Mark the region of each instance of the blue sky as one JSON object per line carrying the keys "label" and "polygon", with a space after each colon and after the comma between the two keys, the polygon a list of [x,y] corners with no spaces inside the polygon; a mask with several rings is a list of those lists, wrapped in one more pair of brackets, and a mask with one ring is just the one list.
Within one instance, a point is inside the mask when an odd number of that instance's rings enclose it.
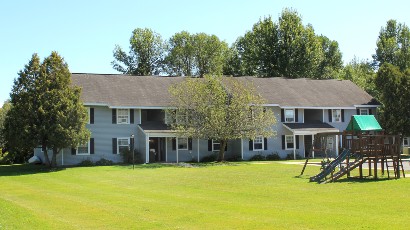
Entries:
{"label": "blue sky", "polygon": [[112,68],[110,63],[113,59],[112,52],[116,43],[128,50],[128,41],[133,29],[140,27],[147,27],[153,29],[167,39],[176,32],[186,30],[192,33],[203,32],[216,35],[230,44],[247,31],[262,17],[271,15],[275,22],[284,7],[296,9],[302,17],[304,24],[312,24],[317,34],[322,34],[338,42],[345,63],[355,56],[361,59],[370,59],[375,50],[376,40],[381,27],[391,18],[406,24],[410,24],[410,1],[379,1],[357,0],[331,1],[327,0],[295,1],[256,0],[250,1],[219,0],[197,1],[188,0],[160,1],[119,1],[91,1],[78,0],[64,1],[40,0],[34,1],[6,0],[0,2],[0,105],[8,98],[14,80],[17,76],[17,72],[27,64],[32,54],[37,53],[43,58],[49,55],[54,50],[64,57],[69,66],[71,72],[104,73],[117,73]]}

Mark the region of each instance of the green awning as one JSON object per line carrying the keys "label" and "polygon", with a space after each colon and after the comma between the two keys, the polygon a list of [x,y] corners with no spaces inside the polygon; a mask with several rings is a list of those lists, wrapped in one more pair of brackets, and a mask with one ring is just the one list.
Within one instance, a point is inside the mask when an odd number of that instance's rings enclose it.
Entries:
{"label": "green awning", "polygon": [[382,128],[374,116],[375,115],[353,115],[346,129],[348,131],[353,131],[351,130],[358,131],[380,131],[383,129]]}

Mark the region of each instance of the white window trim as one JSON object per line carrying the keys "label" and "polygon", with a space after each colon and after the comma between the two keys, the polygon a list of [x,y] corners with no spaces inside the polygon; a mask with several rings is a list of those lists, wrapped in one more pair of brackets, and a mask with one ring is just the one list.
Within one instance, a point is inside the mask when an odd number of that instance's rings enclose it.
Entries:
{"label": "white window trim", "polygon": [[[121,139],[127,139],[128,141],[128,148],[130,144],[130,137],[117,137],[117,154],[120,154],[119,148],[120,150],[119,146],[120,148],[119,141]],[[120,145],[123,146],[125,145]]]}
{"label": "white window trim", "polygon": [[[330,122],[341,123],[342,122],[342,118],[341,117],[342,117],[342,113],[341,109],[333,109],[331,110],[332,112],[332,121]],[[335,120],[334,113],[335,110],[339,110],[340,111],[340,118],[339,119],[341,120],[337,121]]]}
{"label": "white window trim", "polygon": [[76,149],[76,155],[90,155],[90,141],[88,141],[87,144],[87,151],[88,149],[87,153],[79,153],[78,150],[78,146]]}
{"label": "white window trim", "polygon": [[[130,109],[115,109],[117,110],[116,113],[117,124],[130,124]],[[119,119],[119,110],[127,110],[128,112],[127,122],[120,122]]]}
{"label": "white window trim", "polygon": [[[409,146],[410,142],[409,144],[410,141],[410,138],[408,137],[403,137],[403,146],[408,146]],[[405,138],[407,141],[407,145],[405,143]]]}
{"label": "white window trim", "polygon": [[[295,140],[293,135],[285,135],[285,150],[294,150],[295,148]],[[293,141],[292,144],[293,142],[293,148],[288,148],[287,145],[288,147],[287,143],[288,145],[287,138],[288,137],[292,137]]]}
{"label": "white window trim", "polygon": [[217,140],[213,140],[212,138],[212,151],[218,151],[220,150],[215,150],[214,148],[214,144],[219,144],[219,147],[221,147],[221,143],[216,141]]}
{"label": "white window trim", "polygon": [[90,107],[87,107],[88,116],[88,120],[87,124],[90,124]]}
{"label": "white window trim", "polygon": [[[189,146],[188,148],[189,143],[188,142],[188,138],[185,138],[181,137],[183,138],[178,138],[178,147],[177,145],[178,150],[188,150]],[[179,148],[180,140],[182,139],[186,139],[186,145],[187,143],[186,148]]]}
{"label": "white window trim", "polygon": [[[369,109],[365,108],[367,109],[362,108],[360,109],[359,110],[359,115],[369,115]],[[366,111],[367,114],[362,114],[362,111]]]}
{"label": "white window trim", "polygon": [[[263,136],[257,136],[253,141],[253,151],[263,151],[264,149],[264,140]],[[261,149],[259,149],[255,148],[255,143],[258,144],[262,144],[261,147]],[[256,138],[260,138],[259,137],[261,138],[261,142],[255,142]]]}
{"label": "white window trim", "polygon": [[[285,123],[295,123],[295,116],[296,118],[295,113],[295,109],[284,109],[284,119]],[[286,118],[286,110],[292,110],[293,112],[293,121],[287,121]]]}

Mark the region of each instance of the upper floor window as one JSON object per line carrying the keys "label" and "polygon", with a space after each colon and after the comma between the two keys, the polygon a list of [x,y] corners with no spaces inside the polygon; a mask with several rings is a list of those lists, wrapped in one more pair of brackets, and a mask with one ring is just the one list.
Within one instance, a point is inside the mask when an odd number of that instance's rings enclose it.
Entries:
{"label": "upper floor window", "polygon": [[403,146],[409,146],[409,140],[410,138],[408,137],[404,137],[403,140]]}
{"label": "upper floor window", "polygon": [[295,110],[293,109],[285,109],[285,122],[294,122],[295,120]]}
{"label": "upper floor window", "polygon": [[129,115],[130,110],[128,109],[117,109],[117,124],[127,124],[131,123],[129,121],[129,117],[130,113]]}
{"label": "upper floor window", "polygon": [[332,109],[332,122],[341,122],[341,109]]}
{"label": "upper floor window", "polygon": [[360,109],[360,115],[369,115],[368,109]]}
{"label": "upper floor window", "polygon": [[187,115],[186,113],[178,112],[177,110],[176,115],[176,123],[179,124],[183,124],[187,123]]}
{"label": "upper floor window", "polygon": [[286,135],[285,138],[285,144],[286,150],[293,149],[294,149],[294,139],[292,135]]}
{"label": "upper floor window", "polygon": [[178,138],[178,150],[188,150],[188,138]]}
{"label": "upper floor window", "polygon": [[263,136],[257,136],[253,141],[253,150],[255,151],[259,151],[264,149],[264,141]]}
{"label": "upper floor window", "polygon": [[90,150],[89,142],[87,142],[85,143],[80,144],[77,148],[77,150],[76,154],[79,155],[86,155],[90,154],[89,148]]}

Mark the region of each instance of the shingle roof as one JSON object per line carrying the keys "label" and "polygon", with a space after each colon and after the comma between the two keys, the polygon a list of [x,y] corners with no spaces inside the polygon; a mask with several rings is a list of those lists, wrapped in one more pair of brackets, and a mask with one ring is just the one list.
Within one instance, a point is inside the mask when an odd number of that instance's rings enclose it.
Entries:
{"label": "shingle roof", "polygon": [[[297,107],[352,107],[355,105],[376,105],[378,104],[370,95],[348,80],[316,80],[303,78],[299,79],[273,78],[237,77],[238,81],[252,82],[258,92],[266,99],[268,104],[279,104],[280,106]],[[112,107],[160,107],[169,105],[170,101],[170,95],[168,91],[169,86],[182,81],[185,77],[134,76],[118,74],[78,74],[72,73],[72,82],[82,88],[82,99],[84,103],[93,104],[105,104]]]}

